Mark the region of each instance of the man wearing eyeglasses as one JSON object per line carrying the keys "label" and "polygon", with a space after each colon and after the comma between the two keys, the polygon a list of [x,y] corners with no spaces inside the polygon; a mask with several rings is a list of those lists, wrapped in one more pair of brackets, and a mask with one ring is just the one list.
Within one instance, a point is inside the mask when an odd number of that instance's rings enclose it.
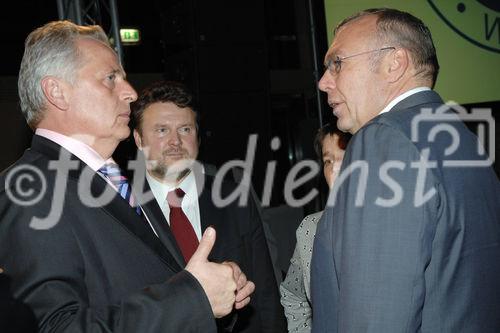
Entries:
{"label": "man wearing eyeglasses", "polygon": [[340,129],[354,135],[346,151],[340,175],[330,196],[327,208],[319,224],[313,251],[312,268],[313,332],[500,332],[500,227],[499,182],[491,166],[483,164],[485,157],[478,151],[478,140],[433,90],[439,67],[430,31],[420,20],[407,13],[391,9],[369,9],[346,19],[336,28],[334,40],[325,57],[326,69],[318,87],[326,93]]}

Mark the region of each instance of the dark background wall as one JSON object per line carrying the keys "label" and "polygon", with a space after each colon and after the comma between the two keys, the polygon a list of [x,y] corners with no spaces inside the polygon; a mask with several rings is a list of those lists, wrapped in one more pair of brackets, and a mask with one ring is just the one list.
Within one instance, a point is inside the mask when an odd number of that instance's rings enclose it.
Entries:
{"label": "dark background wall", "polygon": [[[124,66],[133,85],[139,90],[152,81],[163,78],[183,81],[189,85],[198,97],[202,129],[201,159],[218,166],[231,159],[244,159],[249,135],[258,134],[257,149],[253,173],[253,183],[257,192],[261,194],[267,161],[277,161],[277,175],[271,202],[275,206],[284,203],[281,187],[288,170],[299,160],[313,158],[312,141],[314,133],[320,124],[319,120],[314,60],[322,64],[322,57],[327,47],[323,1],[312,1],[314,8],[309,8],[307,1],[265,0],[248,1],[156,0],[145,0],[140,2],[118,1],[119,20],[122,27],[137,27],[141,29],[142,41],[140,45],[124,47]],[[0,23],[5,35],[0,72],[0,106],[4,115],[0,133],[3,153],[0,159],[0,168],[4,168],[15,160],[29,144],[31,134],[20,115],[17,105],[16,77],[22,55],[24,39],[32,29],[58,17],[56,1],[29,0],[18,3],[11,12],[2,11]],[[135,154],[133,142],[128,140],[117,149],[116,158],[123,161]],[[312,11],[315,27],[314,37],[320,59],[313,59],[313,45],[310,15]],[[281,147],[275,151],[270,148],[270,140],[275,137],[280,137]],[[311,182],[295,193],[299,197],[318,182]],[[320,206],[319,202],[313,202],[306,209],[311,212]],[[332,114],[323,107],[323,119],[330,119]],[[105,27],[110,22],[102,14],[102,23]]]}
{"label": "dark background wall", "polygon": [[[213,1],[195,0],[144,0],[140,1],[117,1],[120,27],[136,27],[141,29],[141,45],[124,47],[123,63],[130,82],[139,91],[153,81],[161,79],[179,80],[189,85],[198,98],[201,126],[201,142],[200,159],[217,167],[229,160],[246,158],[248,135],[257,134],[257,145],[251,180],[257,197],[261,199],[268,162],[276,161],[276,169],[269,206],[262,212],[279,241],[281,269],[285,272],[294,246],[296,228],[304,215],[321,209],[326,196],[326,187],[321,175],[292,192],[298,199],[316,187],[321,194],[302,207],[292,208],[287,206],[283,194],[285,178],[291,168],[298,162],[305,159],[315,159],[313,151],[313,137],[320,124],[320,114],[324,122],[333,118],[323,96],[319,99],[316,85],[318,73],[314,71],[315,63],[322,69],[322,59],[327,47],[325,18],[323,1],[310,1],[292,0]],[[4,169],[18,158],[29,145],[32,134],[20,113],[17,94],[17,75],[26,37],[33,29],[49,21],[58,19],[57,0],[25,0],[11,3],[12,9],[0,11],[0,28],[3,34],[0,68],[0,110],[2,117],[0,124],[0,169]],[[135,157],[135,145],[130,137],[118,147],[114,157],[122,164]],[[103,6],[100,25],[107,30],[110,22]],[[271,149],[270,141],[277,136],[281,143],[278,149]],[[312,56],[314,44],[319,57]]]}

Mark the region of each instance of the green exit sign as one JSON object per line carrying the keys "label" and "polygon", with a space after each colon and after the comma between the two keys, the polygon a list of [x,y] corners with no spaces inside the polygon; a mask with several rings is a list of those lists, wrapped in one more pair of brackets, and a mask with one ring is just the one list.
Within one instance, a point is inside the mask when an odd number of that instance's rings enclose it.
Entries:
{"label": "green exit sign", "polygon": [[140,41],[140,33],[139,29],[127,28],[123,28],[125,29],[120,29],[120,36],[121,40],[124,45],[131,45],[138,44]]}

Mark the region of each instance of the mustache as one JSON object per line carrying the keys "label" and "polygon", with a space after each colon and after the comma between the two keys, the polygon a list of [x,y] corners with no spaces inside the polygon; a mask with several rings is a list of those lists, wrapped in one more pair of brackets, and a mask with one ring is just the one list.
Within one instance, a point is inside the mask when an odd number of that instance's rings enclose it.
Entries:
{"label": "mustache", "polygon": [[162,152],[162,154],[163,156],[175,154],[181,154],[186,155],[187,153],[187,151],[185,149],[181,148],[171,148]]}

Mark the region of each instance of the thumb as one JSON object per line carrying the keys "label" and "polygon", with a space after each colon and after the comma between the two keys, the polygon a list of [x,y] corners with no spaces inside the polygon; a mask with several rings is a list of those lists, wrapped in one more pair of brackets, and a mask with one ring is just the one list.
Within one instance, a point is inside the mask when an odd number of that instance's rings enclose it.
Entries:
{"label": "thumb", "polygon": [[214,245],[216,237],[216,230],[212,227],[208,227],[205,231],[203,235],[195,252],[189,261],[201,261],[206,262],[209,255]]}

